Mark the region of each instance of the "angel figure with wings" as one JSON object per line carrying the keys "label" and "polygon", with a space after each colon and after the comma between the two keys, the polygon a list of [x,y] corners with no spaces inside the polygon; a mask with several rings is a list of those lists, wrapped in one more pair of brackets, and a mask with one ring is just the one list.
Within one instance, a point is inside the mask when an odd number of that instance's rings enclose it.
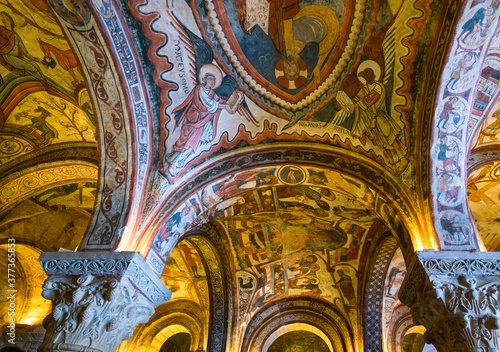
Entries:
{"label": "angel figure with wings", "polygon": [[[232,115],[237,112],[253,123],[257,125],[255,119],[251,114],[244,100],[244,96],[234,78],[228,75],[223,76],[221,69],[213,64],[213,52],[209,45],[177,21],[184,43],[191,43],[190,52],[194,53],[192,74],[197,78],[197,84],[183,102],[171,111],[175,120],[174,133],[179,136],[172,147],[168,148],[167,144],[168,138],[165,142],[165,150],[162,160],[164,170],[168,170],[171,176],[175,176],[182,169],[186,166],[190,158],[201,146],[212,143],[217,135],[217,126],[221,112],[225,110]],[[180,129],[180,134],[176,132]]]}

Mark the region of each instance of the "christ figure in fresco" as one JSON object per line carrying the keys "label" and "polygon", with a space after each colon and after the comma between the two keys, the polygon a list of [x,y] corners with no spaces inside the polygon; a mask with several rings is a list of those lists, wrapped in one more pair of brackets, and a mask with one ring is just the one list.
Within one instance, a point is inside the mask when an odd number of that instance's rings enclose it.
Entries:
{"label": "christ figure in fresco", "polygon": [[[303,49],[310,43],[318,43],[317,59],[312,72],[317,83],[319,83],[320,70],[327,57],[337,40],[339,33],[339,26],[336,13],[329,7],[321,5],[311,5],[299,8],[299,0],[236,0],[241,28],[247,33],[251,32],[257,23],[265,33],[269,35],[281,57],[276,66],[276,76],[282,86],[292,89],[297,88],[306,82],[306,73],[305,65],[300,55]],[[260,12],[256,17],[256,11]],[[267,8],[267,14],[264,13]],[[267,18],[267,22],[263,20]]]}
{"label": "christ figure in fresco", "polygon": [[177,173],[177,168],[184,167],[185,162],[190,155],[197,150],[199,146],[212,142],[215,137],[217,124],[219,116],[222,110],[226,108],[225,102],[213,91],[221,84],[222,78],[222,74],[219,68],[211,64],[207,64],[202,67],[199,74],[201,83],[196,85],[184,102],[179,106],[173,110],[177,120],[175,125],[175,129],[180,128],[180,135],[172,148],[172,152],[164,154],[164,163],[167,167],[172,166],[174,175]]}

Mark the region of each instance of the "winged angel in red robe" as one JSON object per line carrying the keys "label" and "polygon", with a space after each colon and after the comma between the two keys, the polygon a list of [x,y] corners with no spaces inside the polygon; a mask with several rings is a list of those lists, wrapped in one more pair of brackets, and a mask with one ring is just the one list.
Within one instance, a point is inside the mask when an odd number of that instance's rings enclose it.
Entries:
{"label": "winged angel in red robe", "polygon": [[164,152],[160,169],[164,172],[174,176],[192,160],[192,155],[202,146],[213,142],[217,133],[218,118],[224,109],[231,114],[238,113],[254,124],[258,125],[244,100],[244,96],[234,78],[227,75],[223,77],[220,69],[212,63],[214,58],[213,52],[209,45],[177,21],[178,25],[186,39],[184,43],[191,42],[192,46],[191,50],[195,56],[195,72],[190,72],[197,75],[198,83],[185,100],[172,111],[174,115],[175,123],[174,131],[180,130],[179,137],[170,149],[167,144],[168,138],[164,142]]}

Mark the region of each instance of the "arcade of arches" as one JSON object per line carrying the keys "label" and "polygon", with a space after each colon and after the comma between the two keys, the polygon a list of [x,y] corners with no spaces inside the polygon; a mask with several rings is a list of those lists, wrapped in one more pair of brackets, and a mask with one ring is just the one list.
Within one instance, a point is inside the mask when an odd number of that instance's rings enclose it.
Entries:
{"label": "arcade of arches", "polygon": [[171,352],[223,352],[500,351],[500,217],[500,48],[500,0],[0,0],[0,351]]}

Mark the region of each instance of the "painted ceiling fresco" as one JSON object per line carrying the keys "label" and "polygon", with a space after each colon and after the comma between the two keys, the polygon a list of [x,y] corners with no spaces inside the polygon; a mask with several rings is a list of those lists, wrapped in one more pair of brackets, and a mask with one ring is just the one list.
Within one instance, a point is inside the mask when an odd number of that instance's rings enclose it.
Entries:
{"label": "painted ceiling fresco", "polygon": [[[159,171],[170,181],[174,181],[188,169],[218,150],[225,150],[247,144],[254,145],[271,139],[288,140],[306,140],[336,145],[363,154],[380,162],[389,171],[400,174],[407,169],[410,131],[409,114],[412,104],[409,94],[412,63],[416,56],[416,48],[411,44],[420,38],[422,25],[426,22],[426,1],[389,1],[385,0],[339,1],[292,1],[286,9],[277,4],[256,0],[208,0],[197,3],[169,2],[165,12],[160,12],[150,3],[137,7],[136,18],[151,26],[144,32],[156,43],[156,33],[164,33],[168,40],[157,52],[160,57],[167,56],[170,66],[162,66],[159,58],[151,57],[166,86],[175,88],[168,92],[169,103],[164,102],[160,147]],[[147,14],[156,11],[160,19],[151,24]]]}
{"label": "painted ceiling fresco", "polygon": [[208,308],[207,276],[199,253],[188,240],[181,241],[174,249],[169,257],[164,271],[161,278],[172,293],[171,301],[182,299],[187,299],[192,300],[199,304]]}
{"label": "painted ceiling fresco", "polygon": [[77,247],[88,224],[97,193],[97,162],[96,120],[81,68],[50,6],[42,1],[0,1],[0,234],[8,236],[18,236],[45,249],[63,247],[73,249]]}
{"label": "painted ceiling fresco", "polygon": [[[161,278],[172,294],[169,304],[170,310],[175,310],[177,303],[186,300],[195,302],[201,309],[203,315],[205,330],[209,326],[210,318],[210,305],[209,282],[202,257],[195,246],[188,240],[183,240],[173,249],[169,257]],[[202,334],[206,336],[208,329]],[[182,311],[182,302],[179,307]]]}
{"label": "painted ceiling fresco", "polygon": [[322,338],[312,332],[299,330],[285,333],[279,337],[274,341],[266,352],[332,352],[329,347]]}
{"label": "painted ceiling fresco", "polygon": [[[41,296],[43,282],[47,277],[38,263],[38,259],[41,253],[40,250],[26,245],[16,244],[17,263],[16,272],[16,287],[17,291],[16,300],[16,320],[18,324],[33,325],[41,324],[43,319],[50,311],[50,302],[45,299]],[[3,327],[10,321],[9,308],[9,297],[12,293],[7,284],[0,285],[0,321]],[[7,278],[8,268],[8,262],[4,260],[0,267],[0,274]],[[4,258],[8,258],[8,252],[9,246],[3,243],[0,247],[0,255]]]}
{"label": "painted ceiling fresco", "polygon": [[[495,251],[499,251],[500,239],[498,236],[498,224],[500,220],[498,215],[500,210],[500,162],[491,162],[470,172],[468,180],[467,194],[472,214],[475,220],[475,224],[483,240],[484,244],[488,250]],[[447,197],[447,194],[442,195]]]}

